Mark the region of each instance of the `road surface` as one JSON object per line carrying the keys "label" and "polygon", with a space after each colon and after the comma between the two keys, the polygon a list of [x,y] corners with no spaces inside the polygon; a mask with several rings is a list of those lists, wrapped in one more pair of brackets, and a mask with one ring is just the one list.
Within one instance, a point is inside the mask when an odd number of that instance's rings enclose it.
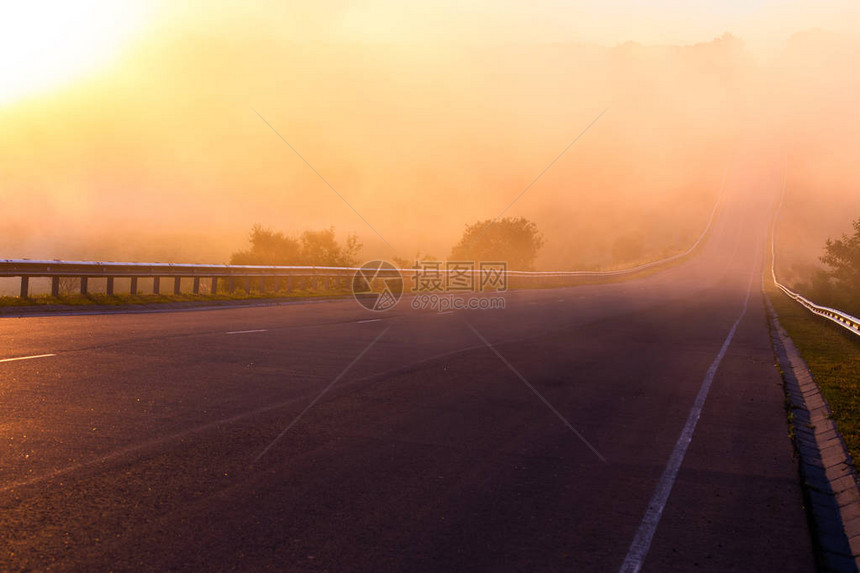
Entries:
{"label": "road surface", "polygon": [[[405,298],[392,312],[371,313],[351,300],[169,313],[0,318],[0,371],[0,569],[106,570],[449,571],[620,571],[811,571],[813,555],[760,288],[763,248],[779,182],[742,169],[731,177],[724,202],[702,251],[689,261],[641,279],[602,285],[509,292],[504,310],[437,312],[411,310]],[[698,417],[691,415],[704,386],[709,390]],[[707,375],[726,346],[717,370]]]}

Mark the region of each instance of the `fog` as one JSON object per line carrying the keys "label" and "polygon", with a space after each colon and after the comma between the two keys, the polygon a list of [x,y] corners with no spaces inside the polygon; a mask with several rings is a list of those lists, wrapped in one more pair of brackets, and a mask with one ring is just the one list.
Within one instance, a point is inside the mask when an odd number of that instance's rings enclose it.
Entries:
{"label": "fog", "polygon": [[860,42],[856,37],[813,31],[796,35],[782,57],[776,63],[771,121],[777,145],[783,145],[787,159],[786,192],[785,206],[777,233],[777,258],[785,277],[792,281],[807,280],[813,267],[819,266],[818,257],[823,254],[824,241],[851,232],[851,221],[860,218],[860,170],[857,158],[860,151],[860,118],[856,105],[860,98]]}
{"label": "fog", "polygon": [[[248,232],[255,223],[293,234],[333,226],[341,237],[354,232],[364,245],[362,258],[411,257],[419,252],[443,259],[469,223],[498,216],[534,181],[505,214],[533,219],[547,239],[537,269],[608,268],[675,252],[691,244],[706,222],[727,169],[748,149],[764,150],[760,160],[774,163],[777,186],[783,160],[787,166],[787,196],[778,238],[781,269],[797,278],[814,266],[826,238],[849,230],[851,220],[860,216],[856,160],[860,146],[860,75],[860,41],[843,33],[801,30],[766,58],[755,52],[740,38],[727,33],[682,45],[653,45],[628,42],[609,45],[487,37],[468,42],[464,30],[419,42],[395,38],[373,43],[354,38],[299,39],[273,25],[239,26],[224,15],[194,20],[177,17],[136,38],[109,67],[56,89],[0,106],[0,258],[50,258],[221,263],[246,245]],[[599,120],[534,183],[535,178],[605,109]]]}

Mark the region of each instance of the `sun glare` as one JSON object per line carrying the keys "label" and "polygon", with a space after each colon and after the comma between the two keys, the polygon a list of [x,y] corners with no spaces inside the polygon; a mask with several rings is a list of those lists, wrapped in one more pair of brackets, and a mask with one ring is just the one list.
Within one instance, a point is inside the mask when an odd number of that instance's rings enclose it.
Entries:
{"label": "sun glare", "polygon": [[99,69],[112,61],[131,37],[142,25],[145,13],[143,1],[85,0],[72,1],[56,0],[31,0],[27,2],[5,3],[0,10],[0,105],[53,89]]}

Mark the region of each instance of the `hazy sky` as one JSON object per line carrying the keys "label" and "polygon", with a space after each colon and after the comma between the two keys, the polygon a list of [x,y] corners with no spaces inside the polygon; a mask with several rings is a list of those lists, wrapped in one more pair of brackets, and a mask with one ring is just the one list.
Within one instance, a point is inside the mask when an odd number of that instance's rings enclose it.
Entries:
{"label": "hazy sky", "polygon": [[860,18],[860,2],[849,0],[731,0],[714,1],[670,0],[605,0],[598,2],[579,0],[488,0],[419,2],[400,0],[320,0],[312,2],[217,0],[190,2],[127,0],[34,0],[5,4],[0,29],[0,105],[29,94],[51,88],[110,64],[132,42],[174,34],[179,30],[196,33],[241,36],[257,28],[275,31],[295,41],[351,41],[404,43],[461,42],[490,43],[503,42],[577,42],[610,45],[631,41],[649,44],[687,44],[708,41],[727,32],[740,37],[757,56],[767,58],[775,54],[795,31],[816,28],[855,34]]}
{"label": "hazy sky", "polygon": [[475,2],[446,1],[423,5],[395,0],[349,3],[349,8],[339,9],[336,4],[319,12],[321,19],[332,18],[331,25],[321,24],[333,34],[360,38],[402,41],[418,41],[450,37],[451,33],[476,41],[576,41],[606,45],[634,41],[650,44],[683,44],[704,41],[728,32],[741,37],[759,52],[770,53],[794,30],[815,27],[853,32],[860,10],[858,3],[850,0],[815,1],[811,0],[732,0],[716,1],[664,0],[637,1],[631,0],[580,1],[537,0],[526,2],[484,0]]}
{"label": "hazy sky", "polygon": [[[827,214],[852,195],[845,187],[848,160],[856,150],[858,82],[860,1],[528,1],[427,2],[326,0],[314,2],[116,2],[107,0],[32,2],[4,5],[0,38],[0,257],[85,257],[223,261],[242,244],[252,224],[259,223],[293,233],[334,225],[340,233],[357,232],[369,255],[391,256],[372,232],[256,115],[257,109],[406,258],[419,249],[443,258],[466,224],[497,215],[602,109],[610,110],[508,214],[533,218],[547,235],[546,266],[575,267],[610,262],[613,243],[641,242],[655,252],[679,247],[694,236],[709,211],[724,170],[742,137],[769,137],[769,143],[797,153],[798,180],[822,197],[818,209]],[[810,246],[819,244],[823,228],[810,233]],[[827,224],[837,228],[845,223],[830,217]],[[851,210],[835,209],[844,219]]]}

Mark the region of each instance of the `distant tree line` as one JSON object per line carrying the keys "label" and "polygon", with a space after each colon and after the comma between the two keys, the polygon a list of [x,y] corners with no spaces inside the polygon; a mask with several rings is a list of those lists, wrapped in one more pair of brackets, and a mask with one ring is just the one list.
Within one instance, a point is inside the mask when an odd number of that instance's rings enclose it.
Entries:
{"label": "distant tree line", "polygon": [[[290,265],[353,266],[360,263],[358,255],[362,246],[354,235],[349,235],[342,244],[338,242],[333,228],[316,231],[306,231],[295,237],[254,224],[250,232],[248,248],[231,254],[230,263],[236,265]],[[537,255],[545,240],[534,222],[522,217],[512,218],[506,217],[498,219],[487,219],[466,226],[463,235],[451,250],[449,260],[459,260],[492,262],[505,261],[509,269],[520,270],[532,270]],[[415,261],[395,257],[394,263],[403,268],[411,268]],[[435,260],[431,255],[416,255],[416,260]]]}
{"label": "distant tree line", "polygon": [[[359,254],[362,246],[354,234],[348,235],[343,243],[338,242],[333,228],[302,232],[297,238],[255,224],[251,231],[249,248],[233,253],[229,263],[239,265],[287,265],[354,266],[360,263]],[[488,262],[505,261],[512,270],[533,270],[537,255],[545,241],[536,224],[523,217],[479,220],[466,227],[461,237],[451,250],[449,260],[483,261]],[[798,285],[799,290],[817,303],[860,315],[860,219],[853,222],[853,234],[827,240],[820,260],[828,268],[820,270],[805,284]],[[640,244],[635,243],[618,245],[625,257],[641,254]],[[409,268],[416,262],[395,257],[395,263],[402,268]],[[436,260],[430,255],[417,255],[416,260]]]}

